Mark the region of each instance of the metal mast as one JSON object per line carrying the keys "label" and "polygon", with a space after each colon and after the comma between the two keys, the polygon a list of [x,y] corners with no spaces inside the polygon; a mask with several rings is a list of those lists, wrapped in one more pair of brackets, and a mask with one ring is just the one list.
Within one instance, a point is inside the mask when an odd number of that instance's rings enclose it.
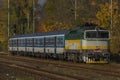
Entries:
{"label": "metal mast", "polygon": [[9,39],[9,34],[10,34],[9,30],[10,20],[10,10],[9,12],[10,4],[9,5],[10,1],[8,0],[8,37]]}
{"label": "metal mast", "polygon": [[71,2],[74,8],[74,17],[76,23],[77,15],[77,0],[71,0]]}
{"label": "metal mast", "polygon": [[75,0],[75,22],[77,18],[77,0]]}
{"label": "metal mast", "polygon": [[35,23],[34,14],[35,4],[34,0],[33,1],[33,34],[35,31]]}
{"label": "metal mast", "polygon": [[113,11],[112,13],[113,7],[112,3],[113,1],[112,0],[110,1],[111,5],[111,12],[110,10],[111,17],[111,22],[110,27],[111,25],[111,31],[113,27]]}

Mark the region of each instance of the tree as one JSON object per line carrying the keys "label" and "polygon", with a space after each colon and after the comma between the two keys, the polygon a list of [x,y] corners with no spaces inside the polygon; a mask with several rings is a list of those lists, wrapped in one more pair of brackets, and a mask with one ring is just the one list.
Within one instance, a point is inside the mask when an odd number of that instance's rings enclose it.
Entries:
{"label": "tree", "polygon": [[33,20],[33,4],[32,0],[10,0],[10,26],[11,30],[10,28],[11,34],[12,36],[13,34],[13,27],[15,23],[17,27],[16,30],[17,33],[15,34],[20,34],[31,33],[32,31],[33,26],[32,28]]}
{"label": "tree", "polygon": [[97,13],[96,15],[99,21],[99,25],[111,30],[111,44],[110,42],[111,46],[111,52],[114,53],[120,53],[119,46],[120,48],[120,42],[119,44],[120,40],[119,36],[120,32],[120,21],[119,23],[120,19],[120,16],[118,2],[113,2],[112,5],[113,3],[113,8],[112,13],[113,13],[112,17],[113,15],[112,19],[113,23],[111,28],[111,24],[110,26],[111,22],[110,23],[111,20],[110,9],[111,11],[111,6],[107,3],[100,5],[100,9]]}
{"label": "tree", "polygon": [[104,3],[106,4],[101,4],[100,6],[100,10],[98,11],[96,15],[99,21],[99,23],[98,23],[100,26],[110,28],[110,8],[108,7],[110,7],[108,3]]}

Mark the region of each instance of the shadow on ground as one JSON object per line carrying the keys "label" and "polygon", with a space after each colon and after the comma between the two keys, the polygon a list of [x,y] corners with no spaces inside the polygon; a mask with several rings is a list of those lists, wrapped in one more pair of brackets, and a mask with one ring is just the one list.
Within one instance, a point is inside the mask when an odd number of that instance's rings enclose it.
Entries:
{"label": "shadow on ground", "polygon": [[120,63],[120,53],[118,54],[111,54],[111,61],[113,62]]}

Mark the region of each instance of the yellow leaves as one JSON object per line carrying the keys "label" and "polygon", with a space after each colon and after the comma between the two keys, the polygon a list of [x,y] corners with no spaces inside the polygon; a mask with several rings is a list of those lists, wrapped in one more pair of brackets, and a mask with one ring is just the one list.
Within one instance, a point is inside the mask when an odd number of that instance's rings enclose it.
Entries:
{"label": "yellow leaves", "polygon": [[[111,12],[111,5],[108,3],[104,3],[106,4],[102,4],[100,5],[100,9],[97,13],[96,16],[99,21],[99,25],[103,26],[104,27],[110,28]],[[118,10],[118,3],[117,2],[113,2],[113,7],[112,5],[113,9],[112,7],[112,13],[115,14],[111,16],[113,16],[114,25],[118,23],[118,18],[117,20],[118,16],[118,13],[117,15],[118,12],[117,13]]]}
{"label": "yellow leaves", "polygon": [[42,24],[38,27],[38,32],[47,32],[46,25],[44,23],[40,23]]}
{"label": "yellow leaves", "polygon": [[52,31],[65,30],[69,29],[71,26],[69,26],[66,24],[60,22],[54,21],[52,22],[42,22],[41,24],[38,28],[38,32],[48,32]]}
{"label": "yellow leaves", "polygon": [[[112,19],[112,29],[111,32],[112,32],[111,35],[111,44],[110,42],[111,46],[110,44],[110,49],[112,53],[116,53],[120,52],[119,48],[120,46],[120,42],[119,44],[120,40],[119,35],[120,33],[119,28],[120,30],[119,26],[120,28],[119,24],[120,25],[119,19],[120,21],[119,16],[120,18],[118,11],[119,11],[118,7],[118,3],[117,2],[113,2],[112,5],[112,8],[111,6],[111,5],[110,5],[107,3],[100,5],[100,11],[97,12],[96,17],[97,17],[99,21],[99,25],[103,26],[110,29],[110,24],[111,24],[110,20]],[[111,19],[111,8],[112,10],[112,17]]]}
{"label": "yellow leaves", "polygon": [[119,47],[120,49],[120,37],[118,36],[113,36],[111,40],[111,52],[114,53],[119,53],[120,51]]}
{"label": "yellow leaves", "polygon": [[113,2],[113,10],[116,10],[114,9],[118,10],[119,8],[118,3],[117,2]]}
{"label": "yellow leaves", "polygon": [[100,11],[97,12],[96,17],[97,17],[99,21],[99,25],[101,25],[103,27],[108,27],[110,23],[110,11],[109,4],[107,3],[103,4],[101,4],[100,7]]}

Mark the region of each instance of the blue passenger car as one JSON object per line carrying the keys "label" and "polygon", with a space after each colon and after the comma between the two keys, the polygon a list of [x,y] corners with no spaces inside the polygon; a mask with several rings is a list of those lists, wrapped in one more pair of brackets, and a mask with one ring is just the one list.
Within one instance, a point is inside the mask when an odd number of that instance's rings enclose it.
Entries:
{"label": "blue passenger car", "polygon": [[50,32],[42,33],[32,34],[20,35],[14,36],[10,38],[10,44],[9,51],[12,51],[10,52],[18,54],[23,55],[37,56],[52,57],[56,57],[62,55],[63,55],[64,50],[65,46],[65,40],[64,36],[66,31],[56,31],[54,32]]}

